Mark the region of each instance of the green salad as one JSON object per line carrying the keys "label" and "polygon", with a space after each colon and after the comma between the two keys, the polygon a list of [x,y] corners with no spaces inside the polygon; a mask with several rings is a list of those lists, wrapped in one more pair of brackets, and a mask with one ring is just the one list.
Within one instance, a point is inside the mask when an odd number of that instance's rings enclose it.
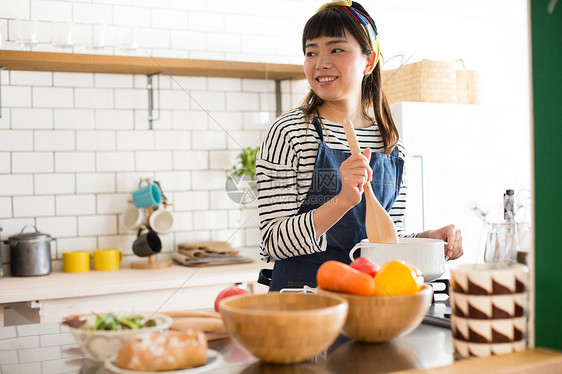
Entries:
{"label": "green salad", "polygon": [[156,326],[156,321],[153,319],[146,319],[139,315],[128,316],[119,314],[107,313],[99,314],[93,313],[95,318],[83,319],[78,316],[74,316],[63,321],[64,324],[74,328],[81,328],[91,330],[132,330]]}

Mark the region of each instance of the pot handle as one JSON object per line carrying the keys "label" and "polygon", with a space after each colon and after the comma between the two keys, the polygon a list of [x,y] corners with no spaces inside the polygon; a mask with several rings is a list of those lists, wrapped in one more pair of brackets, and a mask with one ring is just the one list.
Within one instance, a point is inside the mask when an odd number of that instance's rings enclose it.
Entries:
{"label": "pot handle", "polygon": [[23,233],[26,228],[29,227],[33,227],[35,230],[35,232],[39,233],[39,232],[35,225],[25,225],[20,232],[21,233]]}
{"label": "pot handle", "polygon": [[362,242],[359,242],[352,248],[349,254],[350,260],[352,261],[356,260],[355,259],[353,255],[357,249],[363,248],[362,247]]}

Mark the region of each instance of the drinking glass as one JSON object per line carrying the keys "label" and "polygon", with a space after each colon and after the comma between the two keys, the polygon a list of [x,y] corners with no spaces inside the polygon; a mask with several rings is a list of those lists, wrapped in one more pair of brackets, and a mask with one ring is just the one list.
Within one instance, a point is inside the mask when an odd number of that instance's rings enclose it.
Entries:
{"label": "drinking glass", "polygon": [[69,48],[73,46],[74,33],[73,25],[70,23],[56,22],[52,24],[52,44],[56,47],[65,48]]}
{"label": "drinking glass", "polygon": [[517,262],[517,257],[519,249],[517,230],[517,224],[501,223],[493,223],[490,230],[488,232],[486,238],[485,246],[484,261],[488,263],[504,263],[508,264]]}
{"label": "drinking glass", "polygon": [[33,20],[16,20],[15,23],[16,41],[19,45],[27,47],[33,46],[37,44],[38,28],[38,22]]}

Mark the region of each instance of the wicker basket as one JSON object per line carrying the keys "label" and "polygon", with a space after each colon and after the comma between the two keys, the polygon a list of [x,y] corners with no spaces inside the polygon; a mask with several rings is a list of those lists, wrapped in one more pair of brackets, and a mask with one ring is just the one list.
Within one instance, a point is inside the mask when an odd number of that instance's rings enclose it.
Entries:
{"label": "wicker basket", "polygon": [[402,101],[474,104],[478,103],[478,72],[462,69],[455,69],[455,62],[447,62],[423,60],[418,62],[403,65],[396,69],[383,71],[383,89],[390,104]]}

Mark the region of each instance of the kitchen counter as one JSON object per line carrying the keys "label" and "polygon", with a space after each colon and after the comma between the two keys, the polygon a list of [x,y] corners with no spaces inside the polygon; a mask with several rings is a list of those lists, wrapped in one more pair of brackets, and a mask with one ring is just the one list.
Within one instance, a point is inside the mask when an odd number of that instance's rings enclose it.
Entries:
{"label": "kitchen counter", "polygon": [[63,316],[75,313],[89,313],[95,311],[127,310],[136,311],[160,311],[194,309],[207,309],[212,307],[216,295],[227,286],[240,283],[254,289],[259,269],[273,265],[258,261],[252,263],[201,267],[188,267],[175,264],[168,268],[150,270],[125,268],[114,271],[91,271],[84,273],[74,273],[54,272],[46,276],[34,277],[13,277],[7,276],[0,278],[0,327],[4,324],[4,308],[9,307],[31,322],[59,322]]}
{"label": "kitchen counter", "polygon": [[[340,336],[328,350],[304,363],[292,365],[273,365],[263,363],[239,348],[229,338],[210,343],[210,348],[220,352],[224,360],[221,366],[209,372],[221,374],[232,373],[335,373],[355,374],[384,372],[420,368],[427,368],[447,365],[453,362],[453,351],[450,330],[438,327],[422,324],[416,330],[404,337],[382,344],[371,344],[359,343]],[[0,373],[96,373],[100,374],[111,373],[101,365],[83,358],[81,352],[67,328],[56,323],[16,326],[0,328]]]}

